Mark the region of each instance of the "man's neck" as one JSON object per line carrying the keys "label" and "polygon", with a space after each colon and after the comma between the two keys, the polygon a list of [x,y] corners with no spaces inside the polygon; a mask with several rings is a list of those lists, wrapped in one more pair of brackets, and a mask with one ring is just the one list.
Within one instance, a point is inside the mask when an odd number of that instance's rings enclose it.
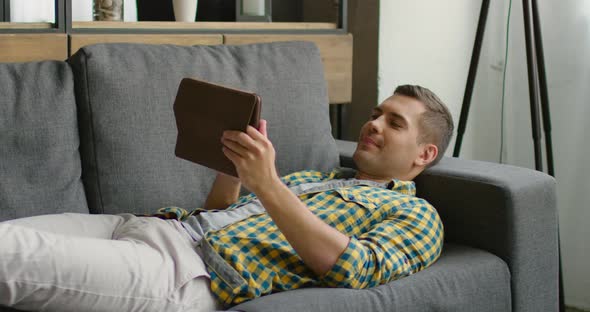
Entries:
{"label": "man's neck", "polygon": [[381,183],[391,182],[390,181],[394,178],[390,177],[385,177],[375,176],[364,173],[360,171],[357,171],[355,178],[361,180],[369,180]]}

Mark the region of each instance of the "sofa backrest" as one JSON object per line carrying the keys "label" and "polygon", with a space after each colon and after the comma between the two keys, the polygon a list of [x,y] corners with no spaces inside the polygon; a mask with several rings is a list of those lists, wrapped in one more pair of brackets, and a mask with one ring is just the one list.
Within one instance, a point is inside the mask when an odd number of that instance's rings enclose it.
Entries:
{"label": "sofa backrest", "polygon": [[306,42],[284,42],[280,43],[234,46],[191,46],[124,44],[103,44],[84,47],[68,60],[73,70],[76,83],[75,89],[79,112],[83,177],[90,209],[94,213],[116,213],[123,212],[150,213],[160,207],[173,205],[191,209],[202,205],[212,184],[214,171],[178,158],[174,154],[177,131],[172,107],[179,83],[185,77],[192,77],[255,92],[262,96],[262,117],[268,120],[269,136],[277,152],[277,166],[281,175],[304,169],[329,170],[338,165],[338,155],[330,127],[327,92],[319,52],[314,44]]}
{"label": "sofa backrest", "polygon": [[40,62],[0,64],[0,221],[34,215],[67,212],[89,212],[81,179],[81,167],[78,146],[79,146],[73,76],[70,68],[65,62],[51,61]]}

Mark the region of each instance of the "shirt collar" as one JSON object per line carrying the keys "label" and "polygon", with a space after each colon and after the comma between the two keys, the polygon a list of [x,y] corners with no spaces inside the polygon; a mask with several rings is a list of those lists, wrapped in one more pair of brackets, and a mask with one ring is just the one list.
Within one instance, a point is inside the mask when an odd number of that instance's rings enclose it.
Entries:
{"label": "shirt collar", "polygon": [[[407,181],[396,179],[392,179],[391,181],[382,184],[382,187],[407,195],[414,196],[416,195],[416,189],[414,181]],[[350,179],[355,177],[357,171],[353,169],[349,168],[339,167],[331,171],[328,176],[328,179]]]}
{"label": "shirt collar", "polygon": [[415,183],[412,181],[407,181],[395,179],[391,179],[393,180],[388,183],[387,188],[392,190],[406,195],[415,196],[416,194],[416,190]]}

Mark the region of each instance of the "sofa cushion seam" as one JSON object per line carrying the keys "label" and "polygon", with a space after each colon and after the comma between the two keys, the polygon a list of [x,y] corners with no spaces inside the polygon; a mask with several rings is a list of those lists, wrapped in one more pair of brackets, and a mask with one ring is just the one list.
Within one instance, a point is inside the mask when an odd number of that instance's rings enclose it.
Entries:
{"label": "sofa cushion seam", "polygon": [[93,113],[92,106],[90,102],[89,89],[88,66],[87,61],[88,57],[85,50],[82,51],[84,58],[85,91],[88,108],[89,118],[89,125],[90,136],[92,147],[92,155],[94,158],[96,181],[96,188],[98,193],[99,213],[102,214],[105,212],[104,205],[102,198],[102,193],[99,175],[98,167],[99,167],[97,154],[96,149],[97,151],[96,145]]}

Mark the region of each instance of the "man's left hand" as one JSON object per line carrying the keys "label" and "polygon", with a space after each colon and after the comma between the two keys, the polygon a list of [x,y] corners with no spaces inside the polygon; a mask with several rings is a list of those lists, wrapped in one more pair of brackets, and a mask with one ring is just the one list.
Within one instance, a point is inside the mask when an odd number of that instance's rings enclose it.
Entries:
{"label": "man's left hand", "polygon": [[280,180],[275,167],[275,150],[267,135],[267,124],[266,120],[260,119],[260,131],[251,126],[248,126],[246,132],[228,130],[224,132],[221,139],[223,146],[223,154],[230,159],[235,166],[239,177],[243,185],[252,192],[257,193],[273,183]]}

